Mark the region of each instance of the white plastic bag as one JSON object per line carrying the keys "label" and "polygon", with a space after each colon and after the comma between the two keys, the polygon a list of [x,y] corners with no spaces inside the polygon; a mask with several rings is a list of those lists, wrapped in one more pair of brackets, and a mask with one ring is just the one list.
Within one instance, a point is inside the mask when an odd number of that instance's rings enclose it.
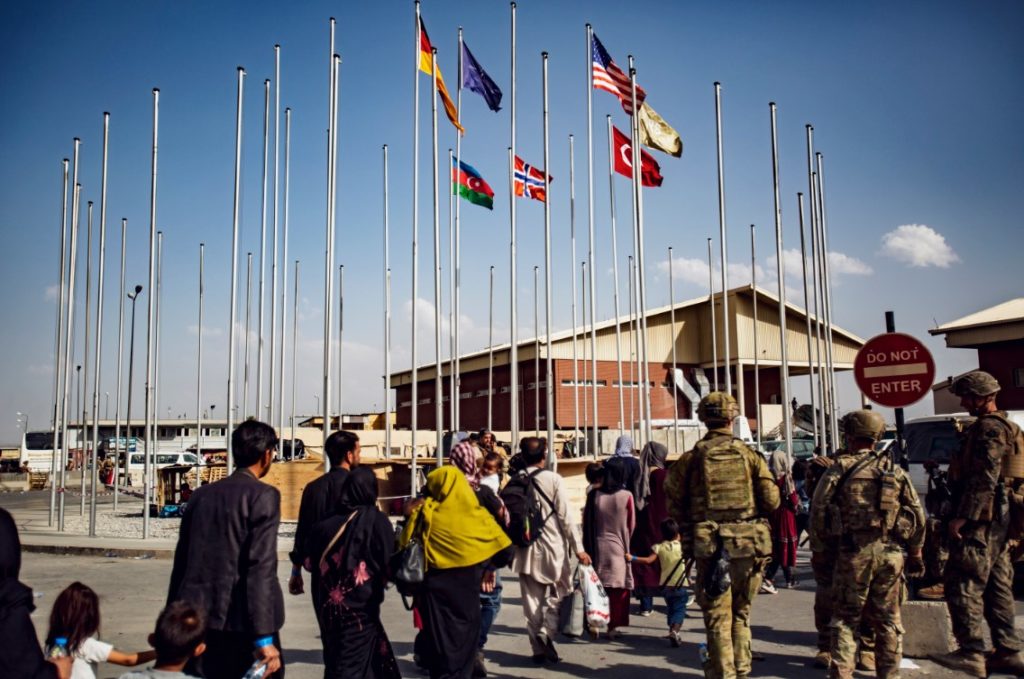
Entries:
{"label": "white plastic bag", "polygon": [[610,620],[610,604],[609,599],[595,571],[592,566],[580,564],[579,569],[579,575],[583,589],[586,621],[587,625],[593,630],[606,630]]}

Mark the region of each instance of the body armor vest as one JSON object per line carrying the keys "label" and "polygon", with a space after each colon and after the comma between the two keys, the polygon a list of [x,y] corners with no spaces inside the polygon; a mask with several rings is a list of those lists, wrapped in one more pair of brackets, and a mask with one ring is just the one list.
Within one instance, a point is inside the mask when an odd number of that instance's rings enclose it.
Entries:
{"label": "body armor vest", "polygon": [[706,521],[725,522],[745,520],[757,517],[756,504],[750,470],[747,460],[748,451],[741,441],[731,438],[723,438],[719,443],[705,451],[702,461],[706,512]]}

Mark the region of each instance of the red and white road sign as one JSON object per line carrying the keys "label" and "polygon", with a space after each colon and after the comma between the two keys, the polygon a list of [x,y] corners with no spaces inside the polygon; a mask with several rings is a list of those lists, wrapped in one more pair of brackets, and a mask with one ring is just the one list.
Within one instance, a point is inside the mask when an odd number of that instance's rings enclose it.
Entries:
{"label": "red and white road sign", "polygon": [[868,399],[882,406],[896,408],[906,407],[920,400],[929,393],[935,377],[935,365],[929,350],[917,338],[901,333],[885,333],[870,339],[857,353],[854,363],[854,374],[857,385]]}

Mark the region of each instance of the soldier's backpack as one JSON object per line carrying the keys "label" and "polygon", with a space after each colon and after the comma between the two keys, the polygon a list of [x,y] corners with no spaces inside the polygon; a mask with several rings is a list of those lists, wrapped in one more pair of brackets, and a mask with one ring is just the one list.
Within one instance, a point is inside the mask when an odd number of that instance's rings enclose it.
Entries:
{"label": "soldier's backpack", "polygon": [[505,530],[513,544],[519,547],[526,547],[534,543],[540,536],[546,522],[554,512],[553,502],[537,487],[535,476],[543,470],[536,469],[528,473],[524,471],[513,476],[499,495],[505,505],[509,520]]}
{"label": "soldier's backpack", "polygon": [[757,515],[752,479],[747,458],[749,450],[741,440],[731,437],[722,437],[717,443],[706,450],[701,461],[705,496],[707,519],[718,523],[750,519]]}

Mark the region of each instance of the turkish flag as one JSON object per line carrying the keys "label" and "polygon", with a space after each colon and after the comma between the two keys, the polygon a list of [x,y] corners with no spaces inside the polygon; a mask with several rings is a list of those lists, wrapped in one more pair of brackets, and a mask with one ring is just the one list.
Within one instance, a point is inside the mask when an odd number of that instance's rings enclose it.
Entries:
{"label": "turkish flag", "polygon": [[[630,139],[617,128],[613,126],[613,138],[615,150],[615,171],[627,177],[632,177],[632,150]],[[661,187],[663,180],[659,165],[652,155],[641,149],[641,180],[643,186],[652,187]]]}

